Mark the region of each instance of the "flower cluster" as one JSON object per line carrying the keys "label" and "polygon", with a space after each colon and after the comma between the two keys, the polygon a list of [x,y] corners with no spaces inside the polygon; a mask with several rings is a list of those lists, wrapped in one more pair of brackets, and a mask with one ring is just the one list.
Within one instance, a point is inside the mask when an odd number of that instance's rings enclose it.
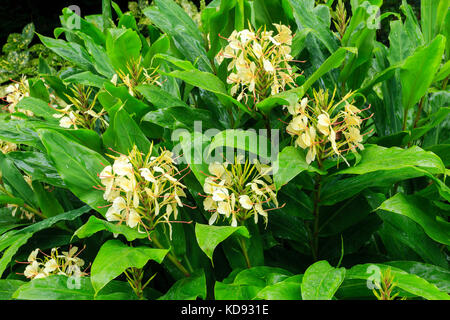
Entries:
{"label": "flower cluster", "polygon": [[[28,258],[27,262],[28,266],[25,268],[24,275],[28,278],[33,279],[44,278],[54,274],[79,277],[86,276],[85,272],[81,270],[85,263],[82,259],[77,256],[83,251],[78,252],[78,248],[76,246],[69,248],[68,252],[63,251],[61,255],[57,248],[53,248],[50,255],[45,254],[38,248],[32,251]],[[38,258],[38,253],[40,252],[45,256],[42,258]]]}
{"label": "flower cluster", "polygon": [[256,162],[252,165],[247,160],[244,164],[236,158],[234,164],[217,162],[209,164],[209,171],[210,175],[205,179],[203,189],[206,194],[204,201],[204,209],[213,213],[209,220],[209,224],[214,224],[220,215],[223,215],[226,219],[231,220],[231,226],[236,226],[246,220],[253,216],[255,223],[257,223],[259,214],[263,217],[266,224],[268,220],[268,211],[273,209],[266,208],[272,203],[278,206],[275,190],[272,180],[269,174],[273,168]]}
{"label": "flower cluster", "polygon": [[103,187],[105,200],[112,203],[106,214],[107,221],[125,222],[130,228],[137,228],[141,231],[140,227],[144,228],[147,233],[159,223],[164,221],[170,225],[170,218],[172,214],[175,220],[178,216],[178,207],[183,207],[180,197],[186,197],[184,190],[185,186],[180,181],[182,172],[177,169],[172,158],[174,154],[162,149],[159,156],[152,156],[153,145],[147,155],[141,154],[135,146],[129,155],[110,156],[115,160],[113,164],[105,167],[99,176]]}
{"label": "flower cluster", "polygon": [[30,110],[18,109],[16,111],[16,106],[22,98],[29,96],[30,92],[28,80],[23,76],[20,82],[15,82],[6,88],[6,95],[4,99],[8,104],[7,107],[7,111],[10,113],[21,112],[28,116],[33,116],[34,114]]}
{"label": "flower cluster", "polygon": [[136,60],[131,60],[126,63],[127,71],[120,70],[112,77],[111,81],[116,87],[118,82],[118,78],[120,78],[122,82],[128,89],[129,94],[132,96],[140,97],[140,94],[135,88],[140,85],[146,84],[153,85],[157,85],[161,86],[161,83],[158,81],[160,77],[157,72],[159,68],[144,68],[142,58],[141,56]]}
{"label": "flower cluster", "polygon": [[279,24],[274,24],[277,31],[276,35],[271,31],[260,29],[256,32],[246,29],[238,32],[234,30],[228,39],[229,44],[222,50],[221,50],[216,58],[220,64],[224,58],[231,59],[228,65],[228,70],[232,72],[228,76],[227,82],[233,85],[231,89],[231,95],[238,95],[237,100],[242,100],[247,91],[252,95],[254,101],[259,101],[271,95],[284,91],[286,87],[294,87],[296,75],[289,63],[294,58],[290,55],[293,35],[289,27]]}
{"label": "flower cluster", "polygon": [[310,101],[306,97],[296,104],[287,107],[288,112],[292,115],[292,119],[289,123],[286,130],[289,134],[295,138],[295,145],[303,149],[307,149],[306,161],[309,164],[317,158],[320,164],[322,160],[335,155],[340,156],[346,161],[342,154],[349,151],[356,152],[356,147],[363,151],[364,147],[361,143],[363,138],[360,132],[360,127],[363,121],[368,119],[362,119],[359,115],[362,111],[352,104],[352,98],[354,93],[350,92],[338,102],[334,104],[334,95],[329,99],[328,91],[319,90],[319,92],[314,91],[314,100]]}
{"label": "flower cluster", "polygon": [[6,207],[12,209],[11,215],[12,214],[13,218],[19,210],[20,213],[20,219],[25,219],[30,220],[34,222],[35,220],[35,214],[16,204],[7,204]]}
{"label": "flower cluster", "polygon": [[94,129],[96,125],[97,121],[99,121],[100,127],[106,128],[108,125],[107,121],[102,116],[105,114],[104,109],[97,113],[94,109],[96,103],[97,95],[92,100],[90,97],[92,92],[92,88],[85,89],[84,86],[79,86],[70,89],[73,91],[73,96],[66,96],[72,103],[61,109],[53,108],[59,113],[53,114],[53,117],[60,119],[59,125],[64,128],[73,128],[77,129],[80,128]]}
{"label": "flower cluster", "polygon": [[[14,218],[19,211],[20,215],[19,219],[26,219],[31,221],[34,222],[36,217],[35,213],[29,210],[28,211],[29,207],[23,204],[17,203],[6,203],[6,208],[12,209],[11,210],[11,214]],[[8,189],[5,186],[2,181],[2,173],[0,170],[0,196],[5,195],[9,198],[13,198],[13,195],[9,193]],[[32,182],[32,178],[28,175],[24,175],[23,177],[26,182],[30,187],[32,189],[33,189]]]}
{"label": "flower cluster", "polygon": [[18,148],[16,144],[0,140],[0,151],[4,154],[11,152],[16,151]]}

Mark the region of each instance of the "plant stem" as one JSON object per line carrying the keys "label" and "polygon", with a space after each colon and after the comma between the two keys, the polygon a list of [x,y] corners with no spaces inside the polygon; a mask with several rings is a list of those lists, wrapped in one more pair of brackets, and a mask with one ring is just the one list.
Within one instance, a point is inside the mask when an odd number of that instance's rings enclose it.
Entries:
{"label": "plant stem", "polygon": [[245,8],[244,4],[244,0],[238,0],[237,3],[237,9],[238,9],[236,13],[236,22],[235,29],[239,31],[244,29],[245,24],[244,9]]}
{"label": "plant stem", "polygon": [[[314,217],[314,224],[312,238],[312,252],[314,261],[318,261],[318,252],[319,218],[320,203],[321,181],[321,176],[320,174],[316,174],[315,180],[314,191],[314,207],[313,211]],[[321,166],[319,162],[319,169],[321,169]]]}
{"label": "plant stem", "polygon": [[247,265],[247,268],[251,268],[251,263],[248,254],[247,249],[245,243],[245,239],[241,237],[239,237],[239,243],[241,247],[243,254],[244,257]]}
{"label": "plant stem", "polygon": [[267,137],[270,142],[271,140],[271,127],[269,115],[264,115],[265,122],[265,126],[267,131]]}
{"label": "plant stem", "polygon": [[[34,208],[30,206],[25,203],[22,205],[17,205],[21,207],[22,207],[28,211],[32,212],[38,216],[43,219],[47,219],[46,218],[41,212]],[[5,194],[10,197],[15,198],[14,195],[13,195],[7,191],[4,187],[0,185],[0,191],[4,193]]]}
{"label": "plant stem", "polygon": [[422,97],[421,101],[420,99],[418,110],[416,116],[414,120],[413,127],[413,129],[416,128],[417,124],[420,119],[420,116],[423,109],[424,99],[424,97]]}
{"label": "plant stem", "polygon": [[194,270],[187,255],[185,253],[184,258],[186,262],[187,266],[187,267],[192,274],[194,272]]}
{"label": "plant stem", "polygon": [[143,270],[141,269],[136,268],[132,268],[128,271],[131,273],[131,278],[125,270],[125,275],[127,276],[128,280],[129,283],[135,293],[140,300],[144,300],[143,289],[145,288],[142,286]]}
{"label": "plant stem", "polygon": [[[167,256],[172,263],[187,277],[190,277],[190,273],[188,271],[178,260],[173,254],[169,252],[167,255]],[[158,240],[154,234],[152,237],[153,244],[154,243],[158,248],[162,249],[165,249]]]}
{"label": "plant stem", "polygon": [[404,113],[403,123],[402,127],[402,131],[405,131],[406,130],[407,120],[407,116],[408,110],[409,109],[405,108]]}

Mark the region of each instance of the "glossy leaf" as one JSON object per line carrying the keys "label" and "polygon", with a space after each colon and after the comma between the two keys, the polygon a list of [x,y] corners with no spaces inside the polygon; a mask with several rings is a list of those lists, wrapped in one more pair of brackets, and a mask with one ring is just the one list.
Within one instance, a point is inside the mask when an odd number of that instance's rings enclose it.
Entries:
{"label": "glossy leaf", "polygon": [[128,283],[116,281],[110,283],[104,288],[96,294],[93,288],[89,277],[69,277],[62,275],[53,275],[45,278],[33,280],[19,287],[13,294],[13,299],[30,300],[116,300],[135,300],[136,296],[131,289]]}
{"label": "glossy leaf", "polygon": [[440,158],[434,154],[423,150],[416,146],[407,149],[403,149],[395,147],[387,148],[371,145],[365,148],[361,153],[361,161],[354,166],[339,171],[339,174],[363,174],[380,170],[391,170],[409,167],[417,167],[422,168],[433,174],[442,173],[444,172],[445,168]]}
{"label": "glossy leaf", "polygon": [[17,280],[1,279],[0,282],[0,300],[11,300],[14,293],[21,285],[25,284],[25,282],[23,281]]}
{"label": "glossy leaf", "polygon": [[443,217],[438,214],[438,211],[435,207],[433,211],[434,215],[430,214],[429,211],[432,207],[430,206],[429,202],[421,198],[413,196],[406,196],[400,193],[399,193],[382,203],[379,209],[384,210],[398,214],[405,215],[423,227],[426,233],[434,240],[443,244],[450,245],[450,223],[444,220]]}
{"label": "glossy leaf", "polygon": [[234,234],[245,237],[249,238],[250,234],[246,228],[242,226],[237,227],[225,226],[206,225],[197,223],[195,227],[195,232],[198,244],[204,253],[209,257],[212,262],[213,258],[213,254],[216,247],[222,242],[229,237]]}
{"label": "glossy leaf", "polygon": [[153,260],[160,264],[168,252],[168,250],[162,249],[155,249],[143,246],[137,247],[130,247],[117,240],[109,240],[102,245],[92,265],[91,272],[91,276],[92,286],[97,294],[106,284],[124,272],[128,268],[134,267],[141,268],[150,260]]}
{"label": "glossy leaf", "polygon": [[292,277],[292,274],[284,269],[264,266],[261,266],[234,272],[222,282],[216,282],[214,290],[216,300],[251,300],[258,296],[258,295],[264,288],[273,286],[281,283]]}
{"label": "glossy leaf", "polygon": [[137,63],[140,56],[140,52],[142,47],[141,41],[137,33],[130,29],[109,29],[106,40],[106,52],[115,70],[124,72],[125,74],[128,73],[128,64],[133,63]]}
{"label": "glossy leaf", "polygon": [[319,261],[310,266],[305,272],[301,284],[301,292],[303,300],[330,300],[334,295],[343,281],[345,276],[345,268],[334,268],[326,261]]}
{"label": "glossy leaf", "polygon": [[[391,273],[398,287],[413,295],[433,300],[448,300],[450,299],[447,293],[441,291],[434,285],[416,275],[408,273],[402,270],[391,267]],[[387,270],[388,266],[380,264],[364,264],[360,265],[357,265],[346,271],[346,279],[357,279],[368,280],[368,284],[372,280],[376,280],[383,273]]]}
{"label": "glossy leaf", "polygon": [[[266,161],[273,155],[270,153],[274,152],[271,147],[269,139],[265,135],[259,134],[253,130],[230,129],[221,132],[214,136],[209,146],[209,156],[214,151],[220,154],[227,154],[223,147],[238,150],[246,151],[254,155],[256,155],[261,162]],[[234,158],[226,160],[230,161],[234,161]]]}
{"label": "glossy leaf", "polygon": [[326,173],[312,165],[307,164],[305,155],[301,150],[295,147],[289,146],[281,151],[278,155],[277,161],[274,165],[274,179],[275,185],[278,190],[284,185],[294,178],[299,174],[304,171],[315,172],[322,174]]}
{"label": "glossy leaf", "polygon": [[106,214],[106,209],[98,207],[107,204],[103,198],[103,191],[93,187],[101,185],[100,179],[97,175],[103,170],[104,166],[109,165],[108,161],[99,154],[75,142],[60,134],[50,130],[42,129],[38,131],[44,144],[47,149],[49,156],[52,160],[61,177],[69,189],[83,201],[102,214]]}
{"label": "glossy leaf", "polygon": [[301,292],[301,288],[300,290],[303,275],[297,275],[288,278],[282,281],[268,286],[264,288],[258,292],[257,297],[258,298],[266,300],[302,300]]}
{"label": "glossy leaf", "polygon": [[200,109],[196,109],[189,107],[178,106],[176,107],[170,107],[162,109],[155,111],[151,111],[144,116],[142,120],[147,121],[172,130],[181,129],[186,129],[193,132],[194,128],[195,122],[201,123],[203,127],[208,128],[212,126],[211,114],[208,110]]}
{"label": "glossy leaf", "polygon": [[[402,86],[402,98],[404,108],[408,109],[415,105],[427,91],[433,80],[435,75],[438,71],[445,47],[445,37],[438,35],[428,46],[417,49],[415,53],[406,59],[401,70],[400,74]],[[416,80],[420,78],[420,82]]]}
{"label": "glossy leaf", "polygon": [[158,300],[195,300],[198,298],[206,299],[207,290],[206,289],[206,279],[205,275],[203,271],[199,271],[191,275],[190,277],[178,280],[175,284],[173,284],[166,294],[159,298]]}
{"label": "glossy leaf", "polygon": [[147,233],[141,233],[136,230],[129,227],[123,224],[112,223],[94,216],[91,216],[87,222],[83,226],[76,230],[73,236],[76,236],[81,239],[83,238],[87,238],[100,231],[106,230],[116,235],[120,234],[124,235],[127,241],[132,241],[136,239],[142,239],[147,238]]}

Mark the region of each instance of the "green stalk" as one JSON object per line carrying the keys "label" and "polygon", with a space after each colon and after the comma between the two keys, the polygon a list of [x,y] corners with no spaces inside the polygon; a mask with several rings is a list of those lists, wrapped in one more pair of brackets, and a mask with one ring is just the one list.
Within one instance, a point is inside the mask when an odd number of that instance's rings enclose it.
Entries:
{"label": "green stalk", "polygon": [[247,268],[251,268],[251,263],[249,258],[248,253],[245,242],[245,239],[241,237],[239,237],[239,243],[241,247],[243,255],[245,259],[247,266]]}
{"label": "green stalk", "polygon": [[[173,254],[169,252],[167,255],[167,256],[172,263],[187,277],[190,277],[190,273],[189,272],[178,260]],[[158,240],[154,234],[152,237],[153,244],[154,243],[158,248],[162,249],[165,249]]]}
{"label": "green stalk", "polygon": [[134,268],[132,268],[128,271],[131,273],[131,277],[126,271],[124,272],[131,287],[135,293],[137,297],[141,300],[143,300],[143,293],[141,281],[142,279],[142,274]]}
{"label": "green stalk", "polygon": [[416,116],[414,120],[413,127],[413,129],[416,128],[417,124],[420,119],[421,113],[423,109],[424,101],[424,97],[422,97],[419,103],[418,111],[417,112]]}
{"label": "green stalk", "polygon": [[[43,219],[47,219],[46,218],[41,212],[34,208],[24,203],[23,205],[17,205],[21,207],[22,207],[28,211],[32,212],[38,216]],[[4,187],[0,185],[0,191],[4,193],[5,194],[10,197],[15,198],[14,195],[13,195],[7,191]]]}
{"label": "green stalk", "polygon": [[237,2],[235,14],[235,29],[239,31],[244,29],[245,23],[244,4],[244,0],[237,0]]}
{"label": "green stalk", "polygon": [[[321,181],[321,176],[320,174],[316,174],[315,180],[314,191],[314,207],[313,211],[314,217],[314,223],[311,243],[312,245],[312,252],[314,261],[318,261],[318,254],[319,246],[318,242],[319,238],[319,221],[320,203]],[[319,161],[319,169],[321,169],[321,166]]]}

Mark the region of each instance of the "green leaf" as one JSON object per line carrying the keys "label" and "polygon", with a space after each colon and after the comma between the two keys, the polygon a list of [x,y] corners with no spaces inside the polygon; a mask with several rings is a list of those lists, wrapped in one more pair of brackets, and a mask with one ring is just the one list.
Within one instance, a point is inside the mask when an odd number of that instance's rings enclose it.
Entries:
{"label": "green leaf", "polygon": [[147,103],[136,98],[130,94],[126,86],[120,86],[116,87],[111,83],[105,82],[104,86],[107,93],[106,95],[108,99],[115,100],[115,102],[111,104],[113,105],[118,102],[118,99],[124,103],[124,107],[126,111],[127,111],[129,115],[134,115],[136,120],[139,121],[142,116],[152,109],[150,107]]}
{"label": "green leaf", "polygon": [[442,81],[443,80],[448,77],[449,77],[450,73],[450,60],[449,60],[441,67],[439,71],[436,75],[433,81],[434,82]]}
{"label": "green leaf", "polygon": [[157,6],[149,7],[143,10],[144,15],[148,17],[156,26],[162,30],[172,38],[176,47],[187,59],[193,63],[196,62],[198,65],[200,70],[205,71],[212,72],[213,70],[206,53],[203,36],[194,21],[189,17],[185,11],[172,0],[157,0],[156,2]]}
{"label": "green leaf", "polygon": [[89,71],[83,71],[85,72],[76,73],[69,76],[70,77],[63,78],[63,80],[67,82],[72,83],[79,85],[89,86],[99,88],[103,88],[103,85],[105,81],[110,81],[108,80],[103,77],[96,75]]}
{"label": "green leaf", "polygon": [[214,288],[215,296],[215,300],[250,300],[254,298],[262,288],[257,286],[244,284],[227,284],[217,281]]}
{"label": "green leaf", "polygon": [[194,69],[189,71],[176,70],[169,73],[159,72],[164,75],[180,79],[193,86],[215,93],[220,100],[226,105],[231,103],[239,107],[243,112],[253,115],[251,111],[250,112],[248,108],[228,94],[225,84],[216,76],[212,73],[199,71],[199,70]]}
{"label": "green leaf", "polygon": [[387,170],[381,170],[344,178],[340,177],[335,179],[328,179],[321,191],[321,203],[324,205],[331,205],[340,202],[353,196],[370,187],[389,187],[400,181],[406,180],[427,175],[427,171],[412,167],[404,167],[406,168]]}
{"label": "green leaf", "polygon": [[203,270],[196,272],[189,277],[178,280],[168,291],[167,293],[157,300],[195,300],[199,297],[206,299],[207,290],[206,287],[206,278]]}
{"label": "green leaf", "polygon": [[150,260],[153,260],[160,264],[168,252],[168,250],[162,249],[155,249],[143,246],[137,247],[130,247],[117,240],[109,240],[102,245],[92,265],[91,276],[92,285],[96,293],[97,293],[109,282],[121,274],[128,268],[134,267],[141,268]]}
{"label": "green leaf", "polygon": [[375,280],[381,276],[388,268],[391,268],[391,274],[394,278],[394,281],[400,289],[402,289],[411,294],[430,300],[450,300],[448,294],[439,290],[436,286],[430,283],[424,279],[396,268],[381,264],[360,264],[362,265],[357,265],[348,270],[345,275],[346,279],[358,279],[371,281],[371,280]]}
{"label": "green leaf", "polygon": [[[103,46],[105,42],[105,37],[100,29],[95,25],[91,23],[84,19],[68,8],[63,8],[63,14],[60,18],[62,25],[66,31],[66,36],[70,32],[75,32],[78,36],[83,35],[92,39],[95,43]],[[70,35],[66,40],[72,41],[73,38]],[[74,22],[76,22],[76,28],[74,28]]]}
{"label": "green leaf", "polygon": [[0,236],[0,252],[6,249],[0,260],[0,277],[10,261],[20,247],[25,244],[32,235],[37,232],[48,228],[61,221],[70,221],[91,210],[87,205],[83,207],[75,210],[69,211],[33,224],[19,230],[12,230]]}
{"label": "green leaf", "polygon": [[262,266],[254,267],[241,271],[237,269],[232,272],[229,277],[222,282],[216,282],[214,290],[216,300],[251,300],[258,296],[259,292],[267,287],[273,286],[286,280],[292,277],[292,273],[281,268]]}
{"label": "green leaf", "polygon": [[422,227],[411,219],[405,216],[384,211],[377,211],[377,215],[383,220],[383,224],[378,233],[386,250],[386,254],[397,259],[410,260],[421,260],[442,267],[448,268],[448,262],[445,253],[441,251],[441,245],[430,238],[424,231]]}
{"label": "green leaf", "polygon": [[13,195],[21,198],[27,203],[37,208],[37,199],[33,191],[26,181],[21,173],[16,167],[11,159],[2,153],[0,151],[0,171],[4,182],[11,186]]}
{"label": "green leaf", "polygon": [[310,266],[305,272],[302,281],[301,288],[301,292],[303,300],[331,300],[334,295],[343,281],[345,276],[346,271],[345,268],[334,268],[326,261],[319,261]]}
{"label": "green leaf", "polygon": [[[59,214],[59,215],[45,219],[39,222],[34,223],[31,225],[22,229],[16,231],[12,231],[13,235],[14,234],[35,233],[42,230],[49,228],[61,221],[71,221],[79,217],[83,214],[91,210],[90,206],[84,206],[79,208]],[[0,244],[2,240],[7,238],[6,234],[5,237],[0,237]]]}
{"label": "green leaf", "polygon": [[333,69],[340,67],[342,63],[343,63],[348,52],[349,52],[357,56],[358,52],[357,48],[351,47],[342,47],[337,50],[329,57],[325,60],[323,64],[310,76],[302,86],[304,93],[320,78],[327,73]]}
{"label": "green leaf", "polygon": [[4,242],[3,239],[7,239],[9,245],[7,249],[3,251],[2,255],[0,259],[0,278],[14,256],[20,248],[22,246],[28,241],[28,239],[32,237],[33,233],[15,233],[14,230],[7,233],[3,234],[0,240],[0,251],[2,251],[2,246],[4,246]]}
{"label": "green leaf", "polygon": [[50,101],[49,93],[42,79],[37,79],[39,80],[33,79],[28,79],[28,81],[30,92],[30,97],[33,97],[42,100],[47,103],[51,102]]}
{"label": "green leaf", "polygon": [[450,107],[440,107],[437,111],[432,113],[429,117],[423,119],[419,122],[419,126],[413,129],[410,136],[409,141],[414,141],[418,139],[424,135],[431,130],[435,129],[437,127],[444,121],[447,119],[450,112]]}
{"label": "green leaf", "polygon": [[400,269],[408,273],[416,275],[422,278],[435,285],[440,290],[444,292],[450,293],[450,272],[448,269],[424,263],[413,261],[392,261],[390,262],[385,262],[384,264]]}
{"label": "green leaf", "polygon": [[421,3],[421,20],[422,34],[423,32],[425,42],[428,43],[432,41],[432,40],[441,30],[442,25],[444,22],[445,15],[447,14],[449,7],[449,2],[446,0],[422,0]]}
{"label": "green leaf", "polygon": [[204,128],[208,129],[214,126],[212,122],[211,113],[210,111],[203,109],[198,109],[190,107],[178,106],[174,107],[170,107],[148,112],[142,119],[142,121],[147,121],[158,125],[164,128],[174,130],[183,128],[193,132],[195,122],[201,123]]}
{"label": "green leaf", "polygon": [[416,146],[407,149],[397,148],[399,147],[386,148],[374,145],[366,145],[365,149],[361,153],[361,161],[356,165],[338,172],[338,174],[363,174],[380,170],[391,170],[409,167],[419,167],[433,174],[444,173],[445,169],[441,159],[431,152],[428,152]]}
{"label": "green leaf", "polygon": [[30,151],[21,151],[19,152],[11,152],[7,155],[13,161],[17,168],[23,171],[32,177],[32,181],[40,181],[56,186],[65,188],[65,185],[58,173],[53,164],[46,154],[40,152]]}
{"label": "green leaf", "polygon": [[0,117],[0,139],[4,140],[4,141],[32,146],[40,150],[45,150],[36,132],[28,126],[26,121],[22,120],[7,120]]}
{"label": "green leaf", "polygon": [[2,194],[0,194],[0,204],[16,204],[20,206],[23,206],[25,201],[20,198],[12,197]]}
{"label": "green leaf", "polygon": [[439,35],[428,45],[417,49],[412,56],[408,57],[405,61],[400,72],[401,83],[402,85],[402,97],[403,107],[407,110],[416,104],[426,93],[432,83],[436,73],[438,72],[445,48],[445,36]]}
{"label": "green leaf", "polygon": [[127,67],[129,63],[136,63],[139,61],[142,44],[140,39],[137,33],[130,29],[112,29],[108,29],[106,40],[106,52],[115,70],[124,72],[125,74],[129,73]]}
{"label": "green leaf", "polygon": [[[328,50],[331,53],[335,52],[338,46],[336,37],[333,34],[329,28],[329,22],[323,21],[317,13],[320,8],[319,6],[314,8],[314,1],[305,1],[289,0],[290,5],[292,6],[294,15],[298,28],[299,29],[308,28],[312,30],[312,34],[320,40]],[[329,16],[329,10],[328,12],[328,18]]]}
{"label": "green leaf", "polygon": [[183,133],[178,137],[183,153],[183,158],[190,167],[195,176],[202,186],[204,183],[206,178],[209,171],[209,167],[204,156],[209,145],[209,138],[201,133],[197,132],[190,133]]}
{"label": "green leaf", "polygon": [[49,190],[45,189],[43,184],[37,181],[32,181],[32,187],[35,194],[36,195],[40,210],[42,212],[43,216],[47,218],[53,216],[57,215],[64,212],[64,209],[59,202],[55,194]]}
{"label": "green leaf", "polygon": [[314,172],[321,174],[325,174],[325,172],[311,165],[308,165],[304,153],[296,147],[288,146],[283,149],[278,155],[278,158],[274,165],[274,180],[277,191],[284,185],[294,178],[303,171]]}
{"label": "green leaf", "polygon": [[89,277],[69,277],[62,275],[53,275],[48,277],[39,279],[35,279],[19,287],[13,294],[13,299],[30,300],[95,300],[135,300],[136,296],[127,282],[123,282],[115,281],[111,282],[99,292],[96,294],[93,288]]}
{"label": "green leaf", "polygon": [[11,300],[14,293],[21,285],[25,284],[25,282],[24,281],[8,279],[4,279],[0,280],[0,300]]}
{"label": "green leaf", "polygon": [[[445,221],[439,214],[431,214],[430,211],[431,206],[428,200],[415,196],[407,196],[400,193],[383,202],[378,209],[400,214],[408,217],[420,225],[431,238],[436,241],[450,246],[450,223]],[[438,209],[434,208],[431,212],[438,213]]]}
{"label": "green leaf", "polygon": [[98,207],[107,204],[103,198],[103,191],[93,188],[101,184],[99,177],[97,176],[109,162],[98,153],[81,145],[54,131],[41,128],[38,132],[47,150],[49,156],[52,160],[61,177],[67,186],[76,196],[103,215],[107,212],[105,208]]}
{"label": "green leaf", "polygon": [[138,232],[138,231],[127,226],[122,224],[121,225],[109,222],[105,220],[98,218],[92,215],[87,222],[83,226],[76,230],[73,236],[76,236],[81,239],[83,238],[87,238],[96,233],[100,231],[106,230],[114,234],[121,234],[125,236],[127,240],[131,242],[136,239],[140,239],[147,238],[147,234]]}
{"label": "green leaf", "polygon": [[91,38],[86,36],[82,36],[85,42],[85,46],[91,57],[93,61],[96,71],[100,74],[110,79],[111,79],[115,72],[110,59],[107,54],[104,47],[94,42]]}
{"label": "green leaf", "polygon": [[286,279],[282,281],[266,287],[259,291],[256,298],[267,300],[302,300],[301,291],[301,284],[303,275],[296,275]]}
{"label": "green leaf", "polygon": [[[105,143],[118,152],[129,153],[132,149],[135,144],[141,152],[149,152],[151,144],[140,128],[123,107],[120,107],[114,114],[113,118],[104,136]],[[109,134],[110,135],[107,140],[105,137]]]}
{"label": "green leaf", "polygon": [[41,117],[50,122],[56,123],[59,121],[52,116],[57,112],[49,106],[49,104],[42,100],[32,97],[25,97],[19,101],[19,102],[16,106],[17,109],[21,109],[28,110],[32,111],[36,116]]}
{"label": "green leaf", "polygon": [[[246,151],[258,156],[261,162],[269,160],[273,151],[271,147],[270,142],[266,136],[259,134],[254,130],[230,129],[229,130],[225,130],[215,135],[210,144],[208,153],[210,156],[213,151],[220,154],[222,153],[226,154],[224,147]],[[229,161],[233,161],[235,159],[226,159]]]}
{"label": "green leaf", "polygon": [[42,35],[38,34],[39,38],[46,47],[53,51],[60,56],[65,59],[84,70],[95,72],[95,69],[91,61],[91,59],[87,51],[83,47],[78,44],[74,42],[67,42],[62,40],[46,37]]}
{"label": "green leaf", "polygon": [[163,109],[171,107],[184,107],[188,108],[189,106],[183,101],[175,97],[166,91],[157,86],[151,85],[141,85],[136,87],[137,92],[138,91],[150,102],[158,109]]}
{"label": "green leaf", "polygon": [[224,226],[206,225],[197,223],[195,227],[195,234],[199,245],[203,252],[213,261],[213,254],[215,249],[219,244],[232,235],[236,234],[250,239],[250,235],[248,231],[244,226],[234,227],[228,226]]}

